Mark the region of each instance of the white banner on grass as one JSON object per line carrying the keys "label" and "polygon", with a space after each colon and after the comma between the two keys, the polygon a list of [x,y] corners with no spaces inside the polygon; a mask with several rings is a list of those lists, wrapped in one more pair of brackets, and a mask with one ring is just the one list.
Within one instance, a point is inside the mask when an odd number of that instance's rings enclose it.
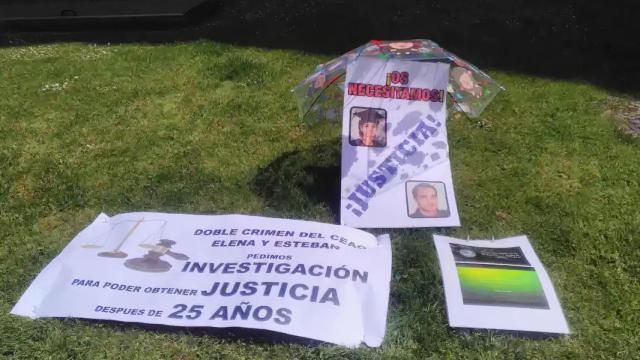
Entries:
{"label": "white banner on grass", "polygon": [[381,345],[385,332],[391,265],[390,241],[387,235],[377,236],[356,229],[313,222],[238,215],[205,216],[139,212],[122,214],[111,217],[101,214],[95,221],[76,236],[65,248],[36,278],[12,310],[13,314],[34,318],[45,317],[71,317],[194,327],[240,327],[270,330],[348,346],[357,346],[362,342],[374,347]]}
{"label": "white banner on grass", "polygon": [[393,227],[425,227],[460,226],[449,160],[446,124],[446,91],[448,82],[449,64],[439,63],[361,58],[348,65],[345,84],[342,139],[341,223],[348,226],[372,228]]}
{"label": "white banner on grass", "polygon": [[443,236],[433,235],[442,273],[449,323],[453,327],[495,329],[565,334],[570,332],[561,307],[549,277],[525,235],[497,240],[462,240]]}

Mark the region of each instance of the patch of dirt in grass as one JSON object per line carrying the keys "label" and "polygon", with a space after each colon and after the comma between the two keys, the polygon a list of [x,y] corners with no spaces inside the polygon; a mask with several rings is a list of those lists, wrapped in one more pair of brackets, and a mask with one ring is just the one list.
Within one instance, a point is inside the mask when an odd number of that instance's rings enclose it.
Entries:
{"label": "patch of dirt in grass", "polygon": [[608,100],[607,113],[613,120],[615,122],[618,135],[622,140],[636,142],[640,141],[640,100],[634,98],[610,96]]}

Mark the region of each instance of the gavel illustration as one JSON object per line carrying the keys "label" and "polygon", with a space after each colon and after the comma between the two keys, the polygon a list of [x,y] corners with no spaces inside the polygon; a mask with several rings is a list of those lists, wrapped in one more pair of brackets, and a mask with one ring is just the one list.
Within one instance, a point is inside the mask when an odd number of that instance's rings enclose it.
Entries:
{"label": "gavel illustration", "polygon": [[150,248],[147,254],[140,258],[134,258],[125,261],[124,265],[133,270],[147,272],[165,272],[171,269],[172,265],[167,261],[161,259],[162,256],[167,255],[177,260],[189,260],[188,256],[184,254],[171,251],[172,246],[176,244],[175,241],[167,239],[161,239],[158,244]]}

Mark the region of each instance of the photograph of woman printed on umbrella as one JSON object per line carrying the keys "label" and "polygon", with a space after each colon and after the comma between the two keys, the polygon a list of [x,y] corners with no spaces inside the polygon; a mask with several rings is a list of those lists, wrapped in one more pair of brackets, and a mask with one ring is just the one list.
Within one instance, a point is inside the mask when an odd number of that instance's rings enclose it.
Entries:
{"label": "photograph of woman printed on umbrella", "polygon": [[356,107],[352,107],[350,113],[350,130],[349,143],[353,146],[378,147],[385,147],[387,142],[386,137],[387,112],[383,109]]}

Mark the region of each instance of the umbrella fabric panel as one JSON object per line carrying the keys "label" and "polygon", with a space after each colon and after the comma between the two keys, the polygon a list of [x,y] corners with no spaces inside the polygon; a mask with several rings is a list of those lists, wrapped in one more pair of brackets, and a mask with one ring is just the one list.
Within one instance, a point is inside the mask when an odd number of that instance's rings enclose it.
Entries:
{"label": "umbrella fabric panel", "polygon": [[373,57],[381,59],[397,59],[411,61],[439,61],[451,63],[448,91],[450,98],[449,104],[453,110],[463,112],[472,117],[477,117],[501,90],[505,90],[502,86],[481,70],[431,41],[422,39],[399,41],[387,41],[373,40],[339,57],[317,67],[314,72],[296,86],[293,90],[298,102],[300,119],[307,122],[315,122],[323,120],[335,121],[342,110],[342,98],[344,90],[344,77],[347,65],[360,57]]}

